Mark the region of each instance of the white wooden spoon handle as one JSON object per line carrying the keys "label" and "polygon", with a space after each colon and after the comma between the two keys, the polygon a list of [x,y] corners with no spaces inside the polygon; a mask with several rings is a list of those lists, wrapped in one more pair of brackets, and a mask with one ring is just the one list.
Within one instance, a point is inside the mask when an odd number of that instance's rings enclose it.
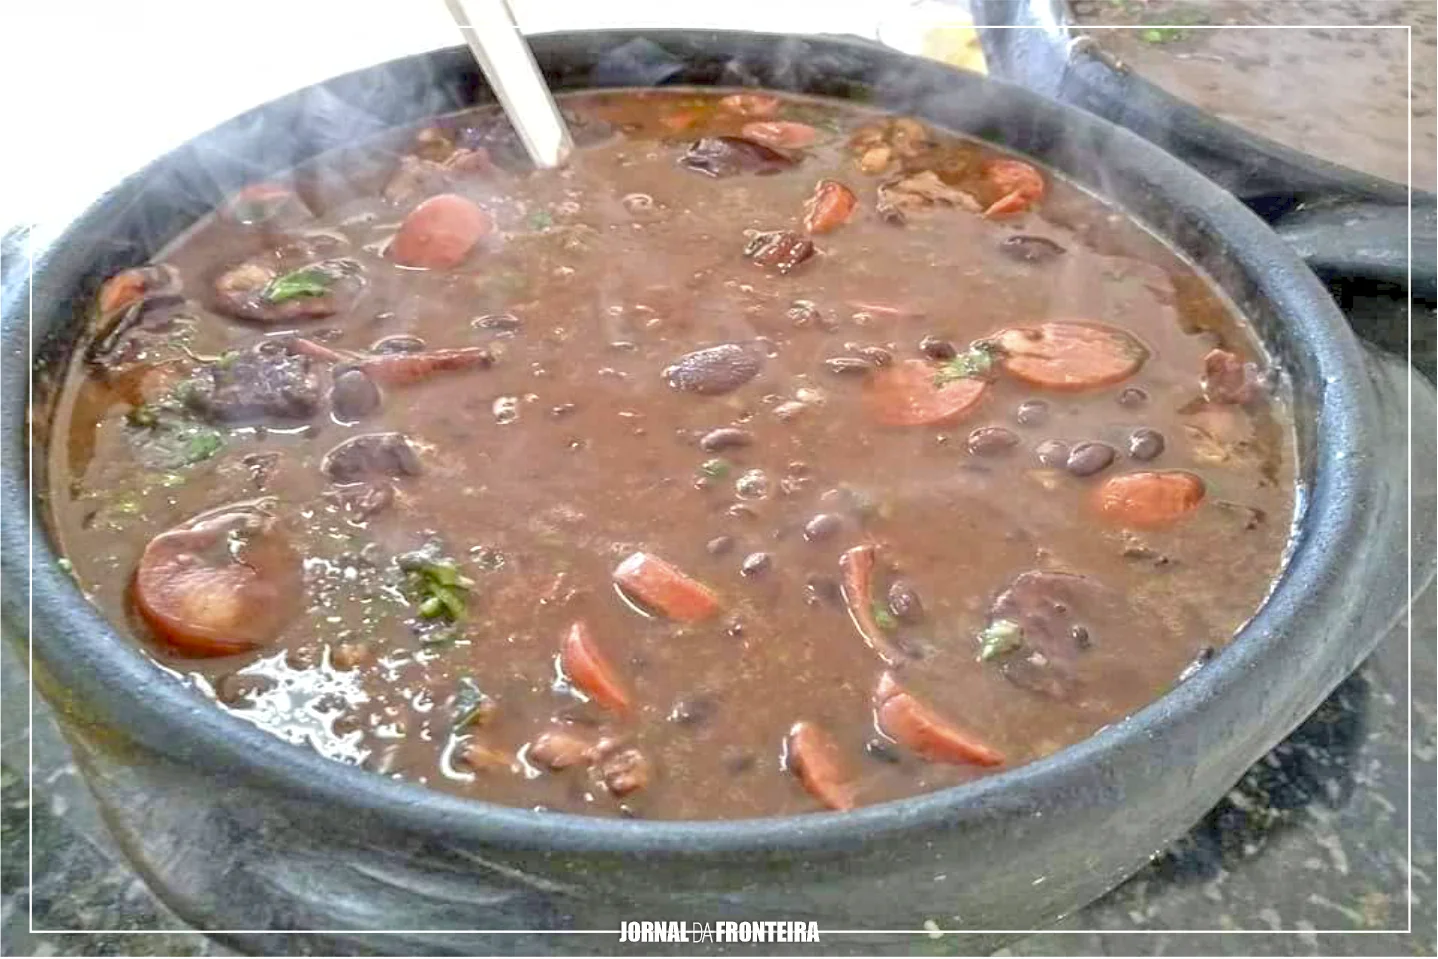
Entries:
{"label": "white wooden spoon handle", "polygon": [[540,168],[552,168],[564,164],[573,149],[572,140],[529,47],[519,29],[506,0],[444,0],[490,85],[533,162]]}

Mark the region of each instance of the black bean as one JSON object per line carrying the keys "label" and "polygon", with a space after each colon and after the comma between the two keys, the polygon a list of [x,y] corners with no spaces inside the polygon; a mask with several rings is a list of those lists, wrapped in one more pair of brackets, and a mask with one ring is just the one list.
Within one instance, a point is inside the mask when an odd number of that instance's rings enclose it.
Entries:
{"label": "black bean", "polygon": [[1082,477],[1091,476],[1104,470],[1114,461],[1116,453],[1112,446],[1101,442],[1083,442],[1073,447],[1064,466],[1072,475]]}
{"label": "black bean", "polygon": [[709,554],[717,556],[725,554],[732,550],[735,543],[734,537],[726,535],[721,535],[709,540],[706,545],[706,549]]}
{"label": "black bean", "polygon": [[874,368],[874,364],[864,358],[855,356],[841,356],[824,360],[824,365],[830,372],[838,374],[855,374],[860,375],[868,373]]}
{"label": "black bean", "polygon": [[1121,405],[1127,407],[1135,407],[1140,406],[1146,403],[1149,397],[1146,391],[1137,387],[1128,387],[1119,392],[1117,398],[1117,402]]}
{"label": "black bean", "polygon": [[811,518],[804,526],[804,538],[811,542],[825,539],[837,533],[842,527],[843,521],[837,514],[829,513],[820,513]]}
{"label": "black bean", "polygon": [[1053,439],[1041,442],[1035,449],[1036,456],[1042,465],[1052,468],[1060,468],[1065,466],[1069,457],[1069,446],[1062,441]]}
{"label": "black bean", "polygon": [[382,354],[401,353],[413,353],[425,351],[425,343],[423,339],[412,335],[400,334],[382,338],[374,343],[369,352]]}
{"label": "black bean", "polygon": [[882,762],[890,764],[897,764],[902,761],[902,757],[896,746],[888,740],[877,738],[872,738],[865,743],[865,751],[871,757]]}
{"label": "black bean", "polygon": [[919,351],[931,359],[941,361],[953,360],[957,355],[957,350],[952,341],[930,334],[923,337],[919,344]]}
{"label": "black bean", "polygon": [[701,726],[707,723],[713,716],[717,708],[717,704],[710,696],[697,695],[677,701],[671,709],[668,717],[670,721],[682,726]]}
{"label": "black bean", "polygon": [[892,583],[887,594],[887,603],[889,610],[896,619],[903,621],[914,621],[922,618],[922,605],[919,595],[912,585],[905,580],[899,579]]}
{"label": "black bean", "polygon": [[230,707],[244,707],[252,705],[256,699],[273,689],[277,683],[266,675],[254,674],[230,673],[220,678],[215,685],[216,698]]}
{"label": "black bean", "polygon": [[1217,652],[1210,646],[1205,646],[1200,648],[1197,654],[1182,670],[1178,678],[1179,682],[1186,681],[1196,674],[1212,660]]}
{"label": "black bean", "polygon": [[1036,426],[1041,425],[1048,420],[1050,412],[1049,404],[1045,401],[1040,399],[1032,399],[1020,403],[1016,410],[1015,419],[1020,425],[1029,426]]}
{"label": "black bean", "polygon": [[772,558],[770,554],[763,552],[750,553],[742,562],[740,569],[741,574],[745,576],[755,576],[767,570],[772,565]]}
{"label": "black bean", "polygon": [[1000,245],[1000,250],[1010,257],[1026,262],[1046,262],[1054,259],[1066,252],[1065,248],[1056,242],[1044,237],[1032,235],[1017,235],[1006,238]]}
{"label": "black bean", "polygon": [[708,395],[715,395],[730,392],[745,384],[759,372],[763,361],[757,351],[735,344],[724,344],[686,354],[665,370],[664,375],[672,388],[682,391]]}
{"label": "black bean", "polygon": [[495,331],[512,331],[520,328],[521,322],[519,318],[511,314],[504,313],[482,316],[472,321],[471,325],[476,328]]}
{"label": "black bean", "polygon": [[806,601],[811,605],[818,605],[824,603],[839,605],[843,604],[842,590],[838,580],[831,576],[819,574],[809,574],[806,578],[805,590],[806,594]]}
{"label": "black bean", "polygon": [[1165,439],[1162,433],[1148,427],[1140,427],[1132,432],[1128,439],[1128,453],[1131,458],[1142,461],[1152,460],[1162,453],[1165,447]]}
{"label": "black bean", "polygon": [[1092,645],[1092,639],[1089,631],[1085,626],[1079,625],[1074,625],[1070,631],[1070,635],[1078,649],[1083,650],[1090,648]]}
{"label": "black bean", "polygon": [[380,391],[362,370],[352,368],[344,371],[335,378],[331,391],[331,407],[336,418],[344,422],[357,422],[372,413],[379,407],[381,400]]}
{"label": "black bean", "polygon": [[1018,444],[1019,438],[1017,434],[1003,427],[990,426],[976,429],[969,434],[967,441],[967,447],[970,453],[982,456],[993,455],[1005,452]]}
{"label": "black bean", "polygon": [[715,452],[727,449],[749,446],[753,440],[752,434],[745,430],[737,428],[726,427],[712,430],[704,435],[698,443],[703,450],[710,452]]}

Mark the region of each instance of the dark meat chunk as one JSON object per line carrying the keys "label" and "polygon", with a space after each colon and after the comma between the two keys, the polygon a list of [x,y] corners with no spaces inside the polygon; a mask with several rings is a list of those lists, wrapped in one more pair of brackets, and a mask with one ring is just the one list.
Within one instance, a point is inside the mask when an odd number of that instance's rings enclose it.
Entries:
{"label": "dark meat chunk", "polygon": [[1000,242],[1000,251],[1016,260],[1032,263],[1040,263],[1052,261],[1067,252],[1063,246],[1048,238],[1034,235],[1013,235]]}
{"label": "dark meat chunk", "polygon": [[322,391],[308,357],[290,353],[280,344],[264,342],[249,350],[225,356],[216,361],[202,365],[182,387],[180,394],[186,406],[209,423],[230,425],[251,425],[269,422],[294,423],[311,419],[320,407]]}
{"label": "dark meat chunk", "polygon": [[214,308],[220,312],[238,319],[265,324],[293,323],[327,317],[351,308],[364,286],[357,262],[347,259],[332,259],[288,268],[298,250],[284,250],[274,255],[247,260],[223,272],[214,282]]}
{"label": "dark meat chunk", "polygon": [[762,175],[774,174],[793,167],[797,161],[767,146],[741,137],[720,136],[703,138],[691,144],[679,161],[681,166],[711,177],[722,178],[747,173]]}
{"label": "dark meat chunk", "polygon": [[1204,357],[1204,373],[1201,380],[1201,385],[1205,398],[1212,403],[1240,405],[1252,402],[1262,394],[1262,378],[1257,364],[1245,362],[1233,352],[1215,348]]}
{"label": "dark meat chunk", "polygon": [[326,454],[321,465],[322,472],[332,481],[338,484],[348,484],[375,478],[395,478],[419,475],[423,469],[419,456],[403,434],[392,432],[355,436],[341,443]]}
{"label": "dark meat chunk", "polygon": [[788,274],[815,254],[816,249],[812,241],[802,235],[792,231],[771,231],[756,234],[747,243],[744,249],[744,255],[759,265],[772,269],[781,274]]}
{"label": "dark meat chunk", "polygon": [[109,279],[102,285],[96,300],[96,327],[94,337],[85,350],[85,360],[107,372],[134,360],[150,346],[167,340],[173,331],[172,308],[183,304],[181,280],[175,268],[161,264],[125,270]]}
{"label": "dark meat chunk", "polygon": [[762,363],[757,352],[736,344],[724,344],[686,354],[664,371],[665,378],[672,388],[685,392],[713,395],[731,392],[751,380],[760,370]]}
{"label": "dark meat chunk", "polygon": [[[989,625],[980,635],[980,659],[998,661],[1005,677],[1020,686],[1056,699],[1070,698],[1077,684],[1076,667],[1079,655],[1093,644],[1103,644],[1105,636],[1117,634],[1139,614],[1121,594],[1086,576],[1055,571],[1033,570],[1019,575],[996,597],[989,610]],[[1154,621],[1148,627],[1159,631],[1166,627]]]}
{"label": "dark meat chunk", "polygon": [[474,149],[461,148],[452,150],[441,160],[435,159],[438,150],[430,150],[431,156],[404,155],[381,192],[385,200],[397,206],[409,206],[425,198],[450,191],[456,182],[468,176],[485,176],[494,173],[496,168],[487,151],[482,148]]}
{"label": "dark meat chunk", "polygon": [[908,213],[937,206],[946,206],[976,213],[981,209],[979,202],[971,194],[948,185],[933,171],[926,171],[887,181],[878,188],[877,210],[881,217],[891,222],[903,223]]}

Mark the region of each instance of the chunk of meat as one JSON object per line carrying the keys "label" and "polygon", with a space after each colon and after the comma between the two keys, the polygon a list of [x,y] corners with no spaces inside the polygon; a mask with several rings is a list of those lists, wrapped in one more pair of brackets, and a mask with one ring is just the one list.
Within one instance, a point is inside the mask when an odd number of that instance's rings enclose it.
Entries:
{"label": "chunk of meat", "polygon": [[1148,350],[1135,337],[1123,330],[1094,323],[1070,321],[1052,321],[1031,327],[1013,328],[1002,331],[990,338],[1001,354],[1001,366],[1009,375],[1035,386],[1058,391],[1081,391],[1105,387],[1126,379],[1136,373],[1148,357]]}
{"label": "chunk of meat", "polygon": [[629,712],[632,702],[616,672],[603,655],[586,623],[576,620],[566,631],[560,646],[559,665],[565,677],[581,692],[604,708],[619,712]]}
{"label": "chunk of meat", "polygon": [[[1029,570],[1014,578],[995,598],[989,609],[989,625],[981,635],[980,659],[995,661],[1007,679],[1025,688],[1060,700],[1072,698],[1078,686],[1076,665],[1084,651],[1112,636],[1121,635],[1140,614],[1124,595],[1087,576],[1052,570]],[[1153,632],[1155,645],[1163,641],[1168,628],[1148,615],[1141,615],[1148,629]]]}
{"label": "chunk of meat", "polygon": [[427,155],[405,155],[400,158],[394,172],[383,188],[382,195],[385,200],[397,206],[407,206],[424,198],[452,190],[455,184],[468,176],[486,176],[495,173],[497,168],[484,148],[454,148],[451,142],[447,153],[437,146]]}
{"label": "chunk of meat", "polygon": [[493,220],[485,211],[467,198],[454,194],[442,194],[423,201],[408,214],[387,250],[388,255],[397,263],[413,268],[448,269],[457,266],[465,260],[481,239],[493,231]]}
{"label": "chunk of meat", "polygon": [[858,203],[857,195],[845,185],[833,179],[823,179],[817,183],[813,194],[806,202],[804,208],[804,227],[809,234],[820,234],[834,230],[851,219]]}
{"label": "chunk of meat", "polygon": [[904,690],[890,673],[884,673],[874,695],[875,724],[882,733],[927,760],[934,762],[996,766],[1006,761],[1001,753],[962,731]]}
{"label": "chunk of meat", "polygon": [[923,360],[913,359],[885,367],[868,376],[864,386],[863,403],[870,416],[879,423],[891,426],[912,426],[948,424],[964,418],[976,408],[988,389],[988,381],[980,377],[946,378],[939,367]]}
{"label": "chunk of meat", "polygon": [[761,232],[751,237],[744,249],[744,255],[754,262],[785,276],[817,253],[813,241],[798,233],[786,230]]}
{"label": "chunk of meat", "polygon": [[742,137],[777,150],[796,150],[811,146],[817,141],[818,131],[813,127],[799,122],[770,120],[746,123],[741,130]]}
{"label": "chunk of meat", "polygon": [[723,178],[743,174],[768,175],[784,171],[794,166],[798,161],[763,144],[740,137],[721,136],[703,138],[691,144],[679,161],[682,167],[715,178]]}
{"label": "chunk of meat", "polygon": [[808,721],[799,721],[792,726],[786,739],[785,750],[786,765],[811,795],[825,806],[840,811],[852,809],[855,804],[854,788],[844,768],[838,747],[829,734],[816,724]]}
{"label": "chunk of meat", "polygon": [[728,95],[720,99],[719,104],[720,110],[755,119],[768,119],[777,115],[782,104],[778,97],[768,94],[747,92]]}
{"label": "chunk of meat", "polygon": [[356,263],[351,260],[327,260],[286,271],[270,256],[245,261],[221,273],[214,283],[214,306],[217,311],[235,318],[268,325],[287,324],[328,317],[351,307],[364,285]]}
{"label": "chunk of meat", "polygon": [[984,216],[988,218],[1010,215],[1022,212],[1043,198],[1045,191],[1044,180],[1036,168],[1029,164],[1013,159],[1002,158],[990,161],[984,168],[984,180],[999,197],[984,210]]}
{"label": "chunk of meat", "polygon": [[708,395],[716,395],[731,392],[751,380],[761,370],[762,360],[757,350],[734,344],[723,344],[689,353],[664,370],[664,376],[670,387],[680,391]]}
{"label": "chunk of meat", "polygon": [[158,637],[185,654],[195,656],[231,655],[262,646],[271,641],[299,611],[303,596],[302,562],[263,504],[238,504],[207,513],[153,538],[145,548],[134,579],[133,596],[138,611]]}
{"label": "chunk of meat", "polygon": [[877,210],[883,218],[896,222],[903,222],[908,213],[938,206],[944,206],[977,213],[981,208],[978,200],[968,193],[947,184],[933,171],[927,170],[891,180],[880,185],[877,192],[878,199]]}
{"label": "chunk of meat", "polygon": [[647,787],[653,776],[652,764],[639,748],[627,747],[609,753],[596,764],[595,771],[603,785],[612,795],[622,798]]}
{"label": "chunk of meat", "polygon": [[1205,495],[1205,484],[1197,475],[1183,471],[1143,471],[1112,477],[1095,490],[1094,499],[1096,509],[1100,516],[1113,524],[1130,528],[1157,528],[1173,524],[1199,506]]}
{"label": "chunk of meat", "polygon": [[720,607],[718,599],[709,588],[691,578],[660,558],[643,552],[636,552],[627,557],[614,571],[613,580],[622,589],[645,607],[676,621],[687,622],[700,621],[716,614]]}
{"label": "chunk of meat", "polygon": [[201,365],[183,385],[180,391],[184,404],[201,418],[214,424],[237,425],[302,422],[311,419],[320,408],[323,395],[319,379],[311,368],[311,360],[306,356],[290,353],[280,344],[266,341],[248,350],[226,355],[218,360]]}
{"label": "chunk of meat", "polygon": [[244,187],[225,204],[224,215],[240,225],[275,229],[292,229],[309,223],[313,218],[314,214],[292,189],[284,184],[265,182]]}
{"label": "chunk of meat", "polygon": [[1205,399],[1212,403],[1234,405],[1249,404],[1262,395],[1262,380],[1259,368],[1256,364],[1245,361],[1235,353],[1222,349],[1212,349],[1204,358],[1204,370],[1201,380],[1201,386]]}
{"label": "chunk of meat", "polygon": [[563,729],[552,729],[541,733],[532,740],[525,751],[526,758],[536,764],[555,771],[588,762],[593,743],[589,740]]}
{"label": "chunk of meat", "polygon": [[885,663],[892,665],[902,662],[905,658],[887,637],[878,622],[874,607],[874,572],[876,560],[876,548],[869,543],[847,549],[840,557],[841,587],[846,608],[853,624],[866,644],[878,654]]}
{"label": "chunk of meat", "polygon": [[94,335],[85,352],[86,361],[99,366],[108,374],[141,356],[149,345],[162,345],[172,331],[165,317],[156,318],[154,307],[182,304],[180,277],[177,270],[167,265],[158,264],[124,270],[104,282],[97,296]]}
{"label": "chunk of meat", "polygon": [[321,461],[321,472],[333,482],[342,485],[375,480],[417,476],[423,472],[421,460],[406,436],[397,432],[362,434],[348,438],[329,451]]}

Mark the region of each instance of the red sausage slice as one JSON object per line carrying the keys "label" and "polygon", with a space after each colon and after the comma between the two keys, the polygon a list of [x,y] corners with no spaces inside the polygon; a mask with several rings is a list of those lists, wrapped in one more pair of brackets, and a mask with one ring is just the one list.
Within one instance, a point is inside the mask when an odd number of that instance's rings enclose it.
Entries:
{"label": "red sausage slice", "polygon": [[891,674],[885,673],[881,678],[874,697],[876,724],[883,733],[926,759],[936,762],[990,766],[1000,765],[1005,761],[1002,754],[962,732],[901,688]]}
{"label": "red sausage slice", "polygon": [[600,651],[587,625],[580,620],[570,626],[561,643],[560,666],[565,676],[581,691],[605,708],[620,712],[627,711],[631,705],[630,698],[612,667]]}
{"label": "red sausage slice", "polygon": [[266,512],[250,504],[241,504],[202,516],[153,538],[143,552],[134,582],[134,598],[139,611],[157,635],[182,652],[194,656],[229,655],[262,646],[271,641],[300,609],[303,593],[301,560]]}
{"label": "red sausage slice", "polygon": [[910,426],[947,424],[963,418],[977,405],[986,392],[988,382],[979,378],[958,378],[941,384],[941,369],[921,360],[910,360],[882,368],[869,376],[865,384],[864,403],[871,416],[881,424],[895,426]]}
{"label": "red sausage slice", "polygon": [[853,787],[843,767],[838,747],[828,733],[812,722],[800,721],[793,725],[786,740],[786,760],[788,768],[797,776],[804,787],[812,796],[831,809],[850,810],[855,804]]}
{"label": "red sausage slice", "polygon": [[628,557],[613,571],[614,582],[646,606],[674,620],[685,622],[702,620],[716,613],[719,608],[718,599],[706,586],[692,579],[662,559],[642,552],[636,552]]}
{"label": "red sausage slice", "polygon": [[1004,330],[992,338],[1003,355],[1001,363],[1006,372],[1018,379],[1039,387],[1060,391],[1081,391],[1114,384],[1134,374],[1148,357],[1148,351],[1137,339],[1122,330],[1098,324],[1082,322],[1054,321],[1027,327]]}
{"label": "red sausage slice", "polygon": [[462,262],[481,239],[493,230],[493,222],[489,215],[468,199],[454,194],[443,194],[424,200],[405,219],[390,246],[389,253],[396,262],[405,266],[434,269],[452,268]]}

